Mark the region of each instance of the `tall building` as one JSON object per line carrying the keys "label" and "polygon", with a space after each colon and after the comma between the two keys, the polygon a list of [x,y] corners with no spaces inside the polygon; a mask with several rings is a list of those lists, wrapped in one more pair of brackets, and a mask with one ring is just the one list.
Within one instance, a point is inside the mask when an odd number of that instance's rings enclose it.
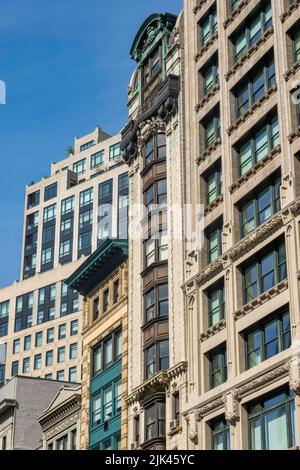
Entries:
{"label": "tall building", "polygon": [[127,409],[125,399],[127,395],[127,344],[127,270],[128,240],[106,240],[66,281],[72,289],[77,289],[84,298],[82,343],[83,341],[82,376],[81,443],[81,449],[106,450],[126,450],[128,445],[127,440]]}
{"label": "tall building", "polygon": [[[130,203],[144,203],[149,212],[142,220],[145,234],[150,234],[149,223],[159,235],[137,239],[131,227],[129,244],[128,423],[129,446],[150,449],[293,449],[300,445],[300,311],[299,292],[300,250],[299,229],[300,215],[298,171],[300,150],[299,85],[300,74],[299,35],[300,1],[280,0],[185,0],[183,12],[177,20],[171,15],[153,15],[142,25],[132,46],[131,55],[138,63],[129,87],[129,122],[122,132],[122,147],[129,169]],[[192,247],[185,238],[187,220],[191,230],[197,234],[199,213],[203,225],[197,246]],[[176,223],[172,211],[175,204],[182,217]],[[192,208],[192,218],[187,218],[185,204]],[[173,235],[182,231],[181,241]]]}
{"label": "tall building", "polygon": [[19,374],[75,382],[81,382],[81,350],[82,300],[76,291],[69,288],[64,282],[89,254],[93,251],[108,237],[126,237],[127,224],[128,180],[126,167],[120,157],[120,135],[110,137],[97,127],[94,132],[74,140],[74,148],[70,148],[68,157],[58,163],[52,163],[50,176],[27,186],[24,219],[23,251],[20,281],[0,290],[0,382]]}

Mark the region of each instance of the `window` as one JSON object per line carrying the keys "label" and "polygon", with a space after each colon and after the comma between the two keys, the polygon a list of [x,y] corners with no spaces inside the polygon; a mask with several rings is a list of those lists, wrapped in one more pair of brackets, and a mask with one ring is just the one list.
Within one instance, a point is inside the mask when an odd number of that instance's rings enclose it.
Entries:
{"label": "window", "polygon": [[101,424],[101,393],[99,392],[93,396],[92,399],[92,404],[91,408],[92,412],[92,428]]}
{"label": "window", "polygon": [[73,219],[69,218],[71,219],[66,219],[61,221],[61,227],[60,229],[61,233],[65,235],[66,234],[72,232]]}
{"label": "window", "polygon": [[267,291],[286,278],[287,274],[286,257],[285,244],[283,243],[270,250],[257,255],[255,263],[248,266],[243,269],[244,295],[244,300],[245,304],[249,303],[263,293]]}
{"label": "window", "polygon": [[116,280],[113,285],[113,303],[116,304],[120,299],[120,284],[119,280]]}
{"label": "window", "polygon": [[8,317],[9,313],[9,307],[10,301],[7,301],[0,303],[0,319],[2,319]]}
{"label": "window", "polygon": [[149,347],[145,351],[145,371],[146,379],[150,378],[157,373],[162,370],[167,370],[169,367],[169,343],[168,339],[163,341],[160,341]]}
{"label": "window", "polygon": [[58,361],[60,363],[65,361],[65,347],[62,347],[58,348],[57,362]]}
{"label": "window", "polygon": [[119,359],[122,355],[122,331],[120,330],[116,332],[114,336],[115,342],[115,347],[116,359]]}
{"label": "window", "polygon": [[133,430],[134,440],[137,444],[137,446],[140,442],[140,417],[139,415],[135,415],[134,417],[133,428],[134,428]]}
{"label": "window", "polygon": [[[5,336],[8,334],[8,320],[4,322],[1,322],[0,327],[0,337],[4,337]],[[19,331],[19,329],[15,328],[15,331]]]}
{"label": "window", "polygon": [[109,152],[109,160],[111,161],[120,158],[121,154],[120,145],[120,143],[118,143],[111,146],[110,145]]}
{"label": "window", "polygon": [[224,286],[215,288],[208,292],[208,303],[209,323],[209,327],[215,326],[223,320],[225,316],[225,299]]}
{"label": "window", "polygon": [[73,429],[75,430],[72,430],[71,435],[71,450],[77,450],[77,429]]}
{"label": "window", "polygon": [[57,195],[57,183],[54,183],[50,185],[46,187],[45,186],[44,195],[44,201],[47,201],[56,197]]}
{"label": "window", "polygon": [[93,215],[93,211],[91,210],[90,210],[80,213],[79,220],[79,228],[81,229],[86,226],[92,224]]}
{"label": "window", "polygon": [[201,36],[200,34],[201,42],[201,46],[203,46],[211,39],[214,34],[214,33],[218,31],[218,20],[216,8],[213,8],[203,19],[200,24]]}
{"label": "window", "polygon": [[108,366],[113,360],[113,341],[111,336],[110,338],[105,341],[104,341],[103,345],[104,355],[104,368]]}
{"label": "window", "polygon": [[210,388],[212,389],[222,384],[227,381],[227,357],[226,348],[224,345],[223,347],[213,351],[209,354],[210,370]]}
{"label": "window", "polygon": [[78,334],[78,320],[75,320],[71,322],[71,336],[74,336]]}
{"label": "window", "polygon": [[220,138],[220,122],[219,111],[215,112],[213,116],[208,119],[204,121],[203,125],[204,133],[204,139],[205,149],[207,149],[213,144]]}
{"label": "window", "polygon": [[67,450],[68,436],[66,436],[68,435],[64,436],[57,440],[57,450],[62,451],[63,451]]}
{"label": "window", "polygon": [[241,4],[242,0],[231,0],[231,10],[233,11]]}
{"label": "window", "polygon": [[46,248],[42,250],[42,265],[43,265],[47,264],[52,263],[53,259],[53,247],[49,247],[51,248]]}
{"label": "window", "polygon": [[42,357],[41,354],[38,354],[34,356],[34,369],[37,370],[41,368],[41,361]]}
{"label": "window", "polygon": [[300,62],[300,33],[299,24],[297,30],[294,31],[292,35],[293,45],[294,55],[294,59],[295,63],[296,63]]}
{"label": "window", "polygon": [[272,26],[272,11],[271,2],[269,2],[265,5],[262,5],[259,11],[249,18],[246,22],[242,27],[239,33],[233,38],[234,50],[234,58],[237,62],[241,57],[245,55],[250,48],[257,42],[268,28]]}
{"label": "window", "polygon": [[15,361],[13,362],[12,363],[11,373],[12,377],[13,377],[17,375],[18,375],[19,367],[19,361]]}
{"label": "window", "polygon": [[59,333],[58,337],[61,341],[61,339],[65,339],[66,337],[66,324],[62,324],[60,325],[59,326]]}
{"label": "window", "polygon": [[280,190],[281,182],[281,178],[277,178],[274,182],[272,182],[265,188],[257,192],[251,199],[251,200],[242,205],[240,212],[241,212],[241,217],[242,237],[247,235],[256,228],[262,224],[281,209]]}
{"label": "window", "polygon": [[45,375],[45,380],[52,380],[52,373],[50,373],[48,374]]}
{"label": "window", "polygon": [[31,335],[29,335],[24,337],[24,351],[29,351],[31,348]]}
{"label": "window", "polygon": [[253,329],[245,333],[246,354],[246,367],[249,369],[274,356],[287,349],[291,346],[291,337],[290,316],[289,312],[285,312],[285,313],[277,315],[271,319],[262,323],[253,330]]}
{"label": "window", "polygon": [[77,379],[77,367],[75,366],[70,368],[69,369],[69,382],[71,382],[76,383]]}
{"label": "window", "polygon": [[52,351],[47,351],[46,354],[46,367],[54,365],[53,364],[53,351],[51,350]]}
{"label": "window", "polygon": [[157,134],[151,137],[146,143],[144,149],[144,153],[145,165],[147,165],[151,162],[155,160],[164,159],[166,158],[166,137],[164,133],[157,133]]}
{"label": "window", "polygon": [[230,423],[223,417],[222,419],[218,419],[213,421],[211,424],[211,434],[212,446],[212,450],[230,450]]}
{"label": "window", "polygon": [[40,191],[37,191],[28,195],[27,208],[28,209],[30,209],[38,205],[40,201]]}
{"label": "window", "polygon": [[55,219],[56,215],[56,204],[53,204],[49,206],[45,208],[44,207],[43,219],[44,223]]}
{"label": "window", "polygon": [[30,371],[30,358],[24,358],[23,361],[23,373],[29,373]]}
{"label": "window", "polygon": [[147,240],[144,245],[145,249],[145,262],[146,268],[156,262],[160,261],[164,261],[168,259],[168,236],[167,231],[162,231],[158,234],[153,234],[153,238]]}
{"label": "window", "polygon": [[97,298],[93,300],[93,321],[94,321],[98,318],[99,314],[99,297],[97,297]]}
{"label": "window", "polygon": [[115,395],[114,393],[115,399],[115,414],[120,413],[122,408],[122,384],[121,379],[114,384],[115,388]]}
{"label": "window", "polygon": [[60,381],[64,381],[65,375],[64,377],[64,372],[65,371],[61,370],[57,372],[57,380]]}
{"label": "window", "polygon": [[37,334],[36,332],[35,339],[35,347],[41,347],[43,342],[43,332],[38,332]]}
{"label": "window", "polygon": [[102,346],[100,345],[93,349],[92,355],[93,373],[93,377],[96,376],[99,371],[101,371],[102,367]]}
{"label": "window", "polygon": [[179,425],[180,421],[180,398],[179,391],[178,391],[174,393],[172,397],[173,403],[173,417],[177,424],[177,426]]}
{"label": "window", "polygon": [[69,358],[72,360],[77,358],[77,343],[74,343],[70,345],[70,351]]}
{"label": "window", "polygon": [[216,167],[205,177],[206,187],[206,201],[207,205],[209,205],[217,199],[222,193],[222,173],[220,169],[221,168]]}
{"label": "window", "polygon": [[222,236],[222,232],[221,228],[218,228],[213,230],[207,235],[208,253],[208,263],[211,263],[215,261],[221,256],[222,252],[222,242],[221,244]]}
{"label": "window", "polygon": [[13,342],[13,354],[16,354],[20,352],[20,339],[15,339]]}
{"label": "window", "polygon": [[143,70],[144,81],[144,85],[147,86],[150,82],[153,79],[158,75],[161,69],[161,53],[159,48],[156,48],[145,64]]}
{"label": "window", "polygon": [[145,294],[144,300],[145,304],[145,321],[148,322],[154,318],[161,317],[168,317],[168,309],[169,305],[168,298],[168,284],[163,284],[153,288]]}
{"label": "window", "polygon": [[122,331],[118,329],[113,335],[109,337],[97,346],[92,350],[92,373],[93,377],[97,375],[100,371],[112,365],[112,363],[117,361],[121,358],[122,354]]}
{"label": "window", "polygon": [[78,175],[84,174],[86,171],[86,159],[83,159],[73,164],[73,171]]}
{"label": "window", "polygon": [[50,242],[53,242],[55,238],[55,225],[51,225],[51,226],[43,228],[43,233],[42,238],[43,244]]}
{"label": "window", "polygon": [[51,343],[54,342],[54,328],[51,328],[47,330],[47,343]]}
{"label": "window", "polygon": [[84,207],[84,206],[92,203],[93,201],[93,188],[90,188],[80,193],[80,207]]}
{"label": "window", "polygon": [[64,215],[69,213],[73,211],[74,209],[74,200],[75,200],[74,196],[72,196],[67,198],[63,200],[62,199],[61,208],[61,214]]}
{"label": "window", "polygon": [[239,158],[239,172],[241,176],[248,172],[254,165],[265,157],[275,148],[280,144],[279,129],[278,118],[276,117],[269,119],[252,132],[248,138],[237,147],[237,151]]}
{"label": "window", "polygon": [[112,416],[113,412],[112,391],[112,387],[111,385],[105,389],[104,390],[103,409],[104,421],[105,421],[109,420]]}
{"label": "window", "polygon": [[274,58],[268,62],[262,65],[251,74],[248,78],[246,84],[239,88],[239,89],[236,93],[236,109],[237,119],[241,116],[256,102],[276,83]]}
{"label": "window", "polygon": [[144,196],[144,203],[149,213],[150,212],[157,207],[152,207],[157,205],[159,209],[160,208],[165,208],[167,204],[167,179],[163,179],[158,181],[153,184],[145,191]]}
{"label": "window", "polygon": [[98,152],[91,155],[91,169],[93,169],[102,165],[103,165],[104,161],[104,150],[102,150]]}
{"label": "window", "polygon": [[80,151],[82,151],[86,150],[95,145],[94,140],[92,140],[80,146]]}
{"label": "window", "polygon": [[78,243],[79,247],[79,251],[82,251],[91,249],[92,237],[92,233],[91,231],[78,236],[80,237],[78,239],[79,241]]}
{"label": "window", "polygon": [[60,243],[60,258],[66,257],[67,256],[71,254],[71,240],[67,240]]}
{"label": "window", "polygon": [[165,403],[161,402],[158,402],[146,408],[145,409],[145,440],[148,441],[155,438],[159,437],[164,438],[166,431],[166,420]]}
{"label": "window", "polygon": [[218,61],[217,57],[214,57],[212,61],[210,61],[208,65],[203,69],[202,74],[203,86],[203,90],[205,97],[219,82],[219,70]]}
{"label": "window", "polygon": [[26,225],[26,229],[29,230],[30,230],[37,227],[38,226],[39,218],[39,212],[36,212],[27,216]]}
{"label": "window", "polygon": [[250,439],[249,446],[251,450],[283,450],[291,448],[295,446],[295,404],[294,393],[290,391],[283,392],[264,398],[257,402],[252,404],[248,408],[248,413],[249,431]]}
{"label": "window", "polygon": [[109,302],[110,304],[109,295],[109,289],[106,289],[103,293],[103,313],[105,313],[109,308]]}

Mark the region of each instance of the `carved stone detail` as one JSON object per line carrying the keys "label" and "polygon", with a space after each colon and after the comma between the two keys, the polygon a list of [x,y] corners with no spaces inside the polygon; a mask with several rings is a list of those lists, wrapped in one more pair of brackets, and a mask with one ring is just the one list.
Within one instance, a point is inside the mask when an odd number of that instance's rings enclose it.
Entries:
{"label": "carved stone detail", "polygon": [[195,409],[194,411],[190,412],[187,417],[188,427],[188,432],[190,440],[194,443],[197,444],[198,440],[197,423],[197,417]]}
{"label": "carved stone detail", "polygon": [[224,406],[224,401],[223,397],[218,397],[218,398],[206,404],[197,410],[197,419],[200,420],[208,414],[215,410]]}
{"label": "carved stone detail", "polygon": [[289,363],[288,363],[276,368],[252,381],[246,384],[241,386],[238,390],[237,395],[238,400],[250,393],[266,385],[271,383],[276,380],[288,374],[289,370]]}
{"label": "carved stone detail", "polygon": [[217,324],[210,328],[204,333],[203,332],[200,336],[200,341],[203,342],[210,338],[214,336],[226,328],[226,320],[222,320]]}
{"label": "carved stone detail", "polygon": [[238,408],[237,401],[238,391],[235,389],[227,393],[223,396],[223,400],[225,405],[225,416],[226,420],[230,422],[230,424],[234,425],[238,422],[240,418],[238,415]]}
{"label": "carved stone detail", "polygon": [[46,440],[50,439],[54,436],[65,430],[69,429],[70,427],[74,425],[79,421],[80,417],[80,413],[77,413],[65,419],[60,423],[45,432],[45,436]]}
{"label": "carved stone detail", "polygon": [[139,147],[143,146],[150,137],[155,134],[159,132],[159,131],[164,132],[166,131],[166,127],[164,121],[158,116],[156,116],[146,121],[141,123],[139,126],[139,130],[137,135],[138,145]]}
{"label": "carved stone detail", "polygon": [[296,355],[293,359],[292,358],[289,364],[289,373],[290,379],[289,383],[290,387],[291,390],[295,391],[296,394],[300,395],[300,355]]}
{"label": "carved stone detail", "polygon": [[223,24],[225,29],[229,26],[240,13],[244,8],[246,5],[250,3],[250,0],[242,0],[241,2],[235,9],[231,14],[225,21]]}

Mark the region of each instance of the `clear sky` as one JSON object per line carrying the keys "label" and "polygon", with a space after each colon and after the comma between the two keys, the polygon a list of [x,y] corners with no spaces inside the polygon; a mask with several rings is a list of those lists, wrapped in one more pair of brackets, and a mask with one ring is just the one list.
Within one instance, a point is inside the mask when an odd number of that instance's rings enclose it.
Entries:
{"label": "clear sky", "polygon": [[7,105],[0,105],[0,158],[1,166],[0,201],[0,288],[9,284],[20,277],[20,267],[25,185],[33,181],[37,181],[50,172],[50,162],[65,159],[67,146],[72,145],[74,137],[93,131],[97,124],[110,134],[118,133],[127,119],[126,97],[128,84],[134,65],[129,56],[129,50],[136,32],[146,17],[151,13],[168,11],[178,15],[184,0],[1,0],[0,53],[0,79],[7,83]]}

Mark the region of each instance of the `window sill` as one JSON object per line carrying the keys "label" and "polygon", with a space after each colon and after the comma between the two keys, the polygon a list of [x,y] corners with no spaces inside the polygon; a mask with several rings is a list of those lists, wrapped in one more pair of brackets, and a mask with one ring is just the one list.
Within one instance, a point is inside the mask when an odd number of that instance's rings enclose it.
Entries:
{"label": "window sill", "polygon": [[221,194],[212,202],[205,208],[204,213],[205,216],[212,212],[215,209],[220,205],[222,204],[224,199],[222,194]]}
{"label": "window sill", "polygon": [[231,24],[244,8],[244,7],[250,3],[250,0],[243,0],[239,5],[228,17],[223,24],[223,25],[225,29]]}
{"label": "window sill", "polygon": [[169,431],[168,434],[169,437],[172,437],[177,434],[181,434],[183,430],[182,426],[177,426],[176,428]]}
{"label": "window sill", "polygon": [[281,15],[280,19],[283,24],[295,11],[298,7],[300,4],[300,0],[295,0],[293,4],[291,4],[287,10]]}
{"label": "window sill", "polygon": [[226,80],[228,81],[242,66],[252,55],[254,55],[261,45],[265,43],[269,37],[273,34],[274,30],[272,26],[266,30],[264,34],[257,42],[257,43],[250,48],[247,53],[238,60],[233,67],[225,76]]}
{"label": "window sill", "polygon": [[235,312],[234,317],[235,320],[238,320],[243,317],[250,313],[258,307],[262,305],[283,292],[288,288],[288,280],[284,280],[269,290],[265,292],[255,299],[241,308],[239,311]]}
{"label": "window sill", "polygon": [[207,93],[201,101],[200,103],[195,106],[195,111],[198,112],[217,94],[220,89],[220,85],[218,82],[217,84],[213,86],[211,90]]}
{"label": "window sill", "polygon": [[[232,194],[251,178],[254,175],[262,168],[264,167],[279,154],[281,153],[281,145],[279,145],[276,147],[267,155],[261,160],[257,163],[246,173],[238,179],[237,183],[234,183],[229,189],[230,193]],[[299,130],[300,132],[300,127]]]}
{"label": "window sill", "polygon": [[153,166],[166,162],[166,158],[162,158],[158,159],[155,159],[151,161],[151,162],[144,166],[140,173],[140,176],[143,177],[148,173]]}
{"label": "window sill", "polygon": [[150,328],[155,324],[158,323],[162,323],[170,321],[168,316],[162,316],[160,317],[156,317],[143,324],[141,327],[141,330],[144,332]]}
{"label": "window sill", "polygon": [[299,71],[300,67],[300,62],[295,62],[293,65],[284,75],[285,80],[287,81]]}
{"label": "window sill", "polygon": [[222,143],[221,138],[219,138],[215,140],[214,143],[209,146],[198,159],[198,163],[201,163],[207,159],[221,144]]}
{"label": "window sill", "polygon": [[240,125],[244,124],[251,115],[252,117],[256,110],[262,108],[272,95],[276,93],[277,91],[277,85],[275,84],[256,102],[239,118],[237,120],[227,131],[228,135],[230,136],[238,129]]}
{"label": "window sill", "polygon": [[224,319],[217,324],[211,327],[205,332],[200,335],[200,341],[203,342],[214,336],[226,328],[226,320]]}
{"label": "window sill", "polygon": [[218,32],[215,32],[209,40],[204,46],[203,45],[197,54],[196,54],[194,58],[194,59],[196,63],[199,59],[199,58],[203,56],[207,51],[217,40],[219,35]]}
{"label": "window sill", "polygon": [[300,124],[297,129],[288,136],[288,140],[290,144],[291,144],[300,137]]}
{"label": "window sill", "polygon": [[205,4],[208,0],[198,0],[197,4],[196,5],[193,9],[193,13],[196,14],[197,14],[197,13]]}

